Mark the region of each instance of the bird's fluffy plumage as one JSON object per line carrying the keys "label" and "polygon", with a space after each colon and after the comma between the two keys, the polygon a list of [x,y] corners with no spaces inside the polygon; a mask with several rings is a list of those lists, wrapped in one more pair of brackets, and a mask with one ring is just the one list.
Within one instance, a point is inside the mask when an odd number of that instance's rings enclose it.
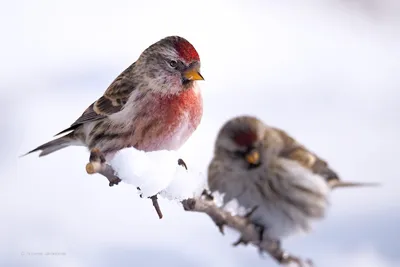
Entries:
{"label": "bird's fluffy plumage", "polygon": [[100,98],[88,107],[82,115],[68,128],[57,134],[68,134],[45,144],[29,152],[42,151],[40,156],[46,155],[70,145],[82,145],[91,149],[96,148],[106,155],[110,155],[123,148],[132,146],[138,149],[147,151],[162,150],[176,150],[187,140],[199,124],[202,116],[202,97],[195,81],[203,78],[199,73],[200,65],[200,59],[196,50],[186,39],[176,36],[170,36],[159,41],[150,46],[140,55],[139,59],[120,74],[111,84]]}
{"label": "bird's fluffy plumage", "polygon": [[[246,210],[257,208],[250,218],[255,223],[264,226],[266,235],[271,238],[280,239],[300,231],[309,231],[313,220],[322,219],[325,215],[329,203],[330,183],[335,180],[337,184],[341,182],[336,172],[332,170],[326,162],[310,151],[281,129],[270,127],[254,117],[248,116],[240,116],[230,120],[221,127],[215,144],[214,155],[208,169],[208,184],[211,191],[224,195],[222,204],[229,207],[233,200],[238,203],[242,214]],[[248,157],[249,153],[257,153],[257,157]]]}
{"label": "bird's fluffy plumage", "polygon": [[[329,189],[326,183],[322,180],[320,176],[313,174],[292,161],[286,161],[276,162],[273,171],[267,169],[266,165],[249,171],[239,170],[231,166],[229,163],[217,160],[213,160],[209,167],[208,177],[209,177],[208,183],[211,191],[223,195],[223,204],[229,207],[232,201],[237,201],[238,206],[242,208],[238,215],[245,215],[246,212],[256,207],[258,208],[251,214],[251,220],[255,223],[265,227],[265,235],[278,240],[300,231],[306,231],[310,230],[312,220],[323,218],[328,202],[327,198]],[[270,173],[266,180],[266,172]],[[290,171],[286,168],[292,168]]]}

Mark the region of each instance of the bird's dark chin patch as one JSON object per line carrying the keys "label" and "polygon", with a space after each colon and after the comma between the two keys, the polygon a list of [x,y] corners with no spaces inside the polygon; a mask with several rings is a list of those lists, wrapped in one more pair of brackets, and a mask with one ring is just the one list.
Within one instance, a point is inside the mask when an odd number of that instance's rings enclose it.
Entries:
{"label": "bird's dark chin patch", "polygon": [[189,83],[192,81],[184,78],[182,80],[182,85],[184,85],[184,86],[189,84]]}
{"label": "bird's dark chin patch", "polygon": [[193,83],[193,81],[191,80],[187,80],[189,79],[182,78],[182,85],[184,89],[188,89],[192,87]]}
{"label": "bird's dark chin patch", "polygon": [[258,163],[256,164],[248,164],[248,170],[250,170],[258,168],[261,164],[262,163]]}

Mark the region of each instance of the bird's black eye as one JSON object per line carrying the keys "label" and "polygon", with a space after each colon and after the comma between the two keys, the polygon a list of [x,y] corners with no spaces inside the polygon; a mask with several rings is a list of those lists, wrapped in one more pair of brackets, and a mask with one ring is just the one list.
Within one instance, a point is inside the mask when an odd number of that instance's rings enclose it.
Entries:
{"label": "bird's black eye", "polygon": [[177,65],[177,61],[173,60],[172,60],[168,62],[170,63],[169,64],[172,68],[176,68],[178,64]]}

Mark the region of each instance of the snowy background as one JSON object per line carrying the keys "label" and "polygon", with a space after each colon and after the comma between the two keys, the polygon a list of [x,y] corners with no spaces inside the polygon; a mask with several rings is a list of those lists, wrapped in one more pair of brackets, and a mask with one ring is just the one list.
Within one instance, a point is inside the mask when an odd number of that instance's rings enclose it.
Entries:
{"label": "snowy background", "polygon": [[233,232],[223,238],[205,214],[184,213],[178,204],[161,201],[165,217],[159,221],[150,203],[138,197],[135,187],[124,183],[110,189],[105,178],[98,175],[88,176],[84,169],[89,156],[84,148],[69,148],[44,158],[18,156],[50,139],[56,133],[70,125],[90,104],[100,96],[115,77],[135,60],[144,48],[166,36],[176,34],[186,37],[197,49],[200,54],[205,81],[201,83],[205,107],[204,117],[198,130],[180,151],[187,164],[205,170],[212,154],[214,138],[222,123],[234,116],[242,114],[257,115],[267,123],[283,128],[331,163],[345,179],[360,181],[380,181],[385,185],[378,189],[348,189],[334,192],[328,219],[317,225],[315,232],[307,236],[298,236],[284,242],[284,247],[295,254],[311,257],[318,266],[400,267],[400,181],[398,167],[400,143],[400,2],[396,0],[358,0],[206,1],[107,1],[45,1],[3,1],[0,10],[0,113],[0,266],[46,267],[167,266],[183,267],[222,266],[276,266],[269,258],[261,259],[254,248],[233,248],[229,245],[237,238]]}

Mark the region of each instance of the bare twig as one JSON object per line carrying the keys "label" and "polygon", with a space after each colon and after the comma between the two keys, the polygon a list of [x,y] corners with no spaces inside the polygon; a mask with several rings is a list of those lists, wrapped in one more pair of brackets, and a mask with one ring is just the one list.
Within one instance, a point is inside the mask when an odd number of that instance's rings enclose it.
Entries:
{"label": "bare twig", "polygon": [[152,202],[154,207],[159,217],[159,219],[162,219],[163,215],[160,208],[158,203],[158,199],[157,195],[155,195],[149,198],[153,201]]}
{"label": "bare twig", "polygon": [[181,201],[185,211],[189,211],[205,213],[210,217],[219,228],[221,233],[223,233],[223,226],[225,225],[238,231],[241,235],[240,239],[232,245],[236,246],[242,243],[246,245],[250,243],[259,249],[260,252],[266,252],[281,265],[284,265],[294,263],[301,267],[308,266],[314,266],[310,260],[303,260],[288,253],[283,250],[280,245],[280,242],[276,240],[268,239],[264,236],[264,238],[260,239],[260,232],[257,226],[251,223],[247,217],[235,216],[232,215],[228,212],[217,207],[212,200],[203,197],[201,198],[192,198]]}
{"label": "bare twig", "polygon": [[[156,196],[159,194],[154,195],[150,197],[147,197],[152,200],[153,206],[155,209],[160,220],[161,218],[162,220],[163,215],[160,208],[158,201],[158,196]],[[143,199],[143,195],[142,193],[139,195],[141,199],[142,197]],[[140,187],[136,187],[138,188],[136,189],[140,191],[141,189]]]}
{"label": "bare twig", "polygon": [[[93,174],[97,173],[102,175],[108,179],[110,187],[116,185],[118,185],[121,180],[116,174],[115,170],[113,169],[111,165],[107,164],[107,163],[103,154],[100,150],[96,149],[92,149],[90,154],[89,161],[86,166],[86,170],[88,174]],[[148,198],[152,200],[152,203],[160,220],[163,216],[160,206],[158,202],[158,194],[154,195]],[[178,165],[184,167],[187,171],[187,165],[182,159],[178,159]],[[141,190],[140,187],[137,187],[138,190]],[[142,197],[142,195],[139,196]]]}
{"label": "bare twig", "polygon": [[[110,187],[116,185],[118,185],[121,180],[116,174],[115,170],[113,169],[111,165],[107,164],[104,156],[102,152],[97,149],[93,149],[90,154],[89,161],[86,166],[86,170],[88,174],[93,174],[97,173],[103,175],[108,179]],[[156,195],[149,197],[152,201],[154,207],[160,219],[163,217],[158,201],[157,194]],[[138,186],[137,188],[139,191],[140,189]]]}
{"label": "bare twig", "polygon": [[[221,233],[224,234],[224,225],[235,229],[241,233],[241,237],[232,245],[236,246],[240,244],[246,245],[250,243],[257,247],[260,252],[266,252],[272,256],[276,261],[282,265],[294,263],[301,267],[306,266],[312,266],[312,261],[304,261],[297,257],[291,255],[282,250],[279,241],[263,238],[261,238],[263,229],[257,229],[260,228],[249,221],[249,217],[255,209],[252,210],[248,215],[243,217],[231,215],[229,212],[224,211],[216,206],[213,201],[213,197],[204,190],[201,198],[192,198],[181,201],[185,211],[190,211],[206,213],[215,223],[218,227]],[[112,166],[106,163],[104,155],[98,149],[92,149],[89,162],[86,166],[86,170],[88,174],[93,174],[97,173],[106,177],[109,182],[109,186],[117,185],[121,180],[116,174]],[[163,217],[158,201],[157,193],[156,195],[149,197],[152,201],[154,207],[160,219]],[[178,160],[178,165],[182,166],[187,169],[186,163],[181,159]],[[136,188],[140,191],[140,186]]]}

